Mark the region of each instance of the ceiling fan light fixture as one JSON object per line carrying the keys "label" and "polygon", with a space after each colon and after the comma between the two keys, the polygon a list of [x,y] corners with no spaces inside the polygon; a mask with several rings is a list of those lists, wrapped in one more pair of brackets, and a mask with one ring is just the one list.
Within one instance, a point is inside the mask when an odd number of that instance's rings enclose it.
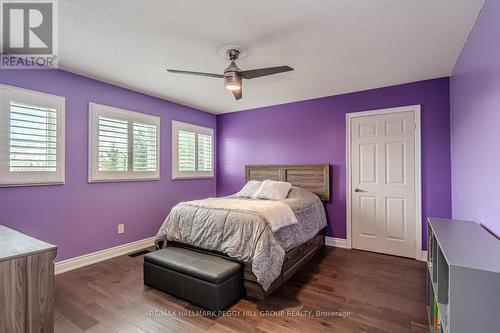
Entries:
{"label": "ceiling fan light fixture", "polygon": [[226,89],[230,91],[236,91],[241,89],[241,86],[236,85],[226,84]]}
{"label": "ceiling fan light fixture", "polygon": [[236,75],[232,75],[230,76],[225,76],[225,86],[227,90],[232,91],[236,91],[241,89],[242,83],[242,79],[240,76]]}
{"label": "ceiling fan light fixture", "polygon": [[251,70],[241,70],[235,62],[240,57],[246,54],[246,50],[237,46],[226,46],[220,49],[219,53],[230,60],[229,67],[225,68],[223,74],[190,71],[171,69],[167,69],[169,72],[181,74],[191,75],[224,79],[224,83],[226,90],[230,91],[236,100],[242,99],[243,93],[242,89],[243,79],[253,79],[286,72],[294,70],[292,67],[286,66],[279,66],[253,69]]}

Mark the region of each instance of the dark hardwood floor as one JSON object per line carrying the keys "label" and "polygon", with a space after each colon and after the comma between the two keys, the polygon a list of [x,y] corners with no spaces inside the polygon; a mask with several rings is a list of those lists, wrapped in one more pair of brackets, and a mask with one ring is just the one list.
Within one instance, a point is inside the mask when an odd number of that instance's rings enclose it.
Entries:
{"label": "dark hardwood floor", "polygon": [[306,267],[264,301],[242,299],[227,309],[228,313],[222,316],[199,313],[202,309],[143,285],[142,268],[143,256],[132,257],[123,256],[56,276],[56,295],[55,332],[274,332],[368,332],[372,333],[387,332],[428,332],[425,310],[425,264],[414,260],[360,251],[326,247],[322,254],[317,255]]}

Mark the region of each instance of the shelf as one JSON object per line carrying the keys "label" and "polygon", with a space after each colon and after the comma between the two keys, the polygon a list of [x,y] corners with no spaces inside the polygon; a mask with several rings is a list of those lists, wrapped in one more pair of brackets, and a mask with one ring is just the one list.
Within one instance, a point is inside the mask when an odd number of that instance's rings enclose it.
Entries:
{"label": "shelf", "polygon": [[[430,333],[469,333],[474,331],[484,333],[497,333],[500,326],[500,317],[497,312],[500,307],[500,298],[491,296],[499,288],[500,276],[500,262],[497,257],[500,252],[500,243],[477,224],[472,222],[465,221],[430,218],[427,225],[428,229],[428,260],[426,278],[426,307]],[[436,310],[438,323],[438,329],[434,329],[434,310]],[[470,304],[474,304],[473,311]]]}
{"label": "shelf", "polygon": [[431,285],[429,297],[431,298],[430,302],[427,306],[430,326],[430,331],[434,333],[440,333],[439,329],[434,329],[433,324],[433,319],[434,313],[433,304],[437,303],[438,321],[443,332],[447,332],[446,328],[446,314],[448,298],[448,288],[449,268],[446,262],[446,260],[432,232],[429,235],[429,242],[432,242],[432,266],[430,262],[427,263],[427,283]]}
{"label": "shelf", "polygon": [[438,317],[442,327],[443,327],[443,331],[447,332],[446,331],[446,319],[445,321],[446,315],[446,309],[447,305],[438,302]]}
{"label": "shelf", "polygon": [[[433,292],[432,296],[435,298],[431,300],[431,304],[437,303],[438,311],[438,320],[443,328],[443,332],[444,330],[446,333],[445,327],[446,329],[446,312],[447,304],[436,302],[435,294],[437,287],[437,283],[432,282],[432,288]],[[430,311],[430,307],[431,306],[427,305],[427,313],[429,317],[429,322],[432,324],[434,310],[433,308],[431,313]]]}
{"label": "shelf", "polygon": [[[443,332],[448,332],[446,329],[446,324],[444,321],[444,317],[441,313],[446,313],[446,305],[439,303],[438,304],[438,320],[441,325]],[[428,316],[429,325],[430,331],[432,333],[438,333],[438,330],[434,329],[433,322],[433,315],[432,316]],[[430,306],[426,305],[427,314],[432,313],[432,315],[433,313],[433,308],[431,312]]]}
{"label": "shelf", "polygon": [[434,282],[432,279],[433,274],[432,270],[434,269],[428,265],[427,264],[428,272],[429,276],[430,274],[430,280],[432,287],[434,296],[435,294],[436,296],[438,291],[437,288],[437,282]]}
{"label": "shelf", "polygon": [[438,246],[437,253],[437,258],[436,262],[437,266],[437,281],[438,288],[437,301],[440,303],[448,304],[449,286],[449,267],[443,254],[441,249]]}
{"label": "shelf", "polygon": [[[429,324],[429,329],[430,333],[437,333],[437,330],[434,329],[433,323],[431,317],[428,318]],[[431,307],[427,306],[427,313],[430,313],[430,308]]]}
{"label": "shelf", "polygon": [[445,256],[448,265],[453,266],[465,267],[478,270],[492,272],[497,274],[500,273],[500,262],[498,259],[498,253],[500,245],[497,239],[487,232],[478,224],[473,222],[435,218],[431,218],[428,222],[428,229],[437,241],[437,244]]}

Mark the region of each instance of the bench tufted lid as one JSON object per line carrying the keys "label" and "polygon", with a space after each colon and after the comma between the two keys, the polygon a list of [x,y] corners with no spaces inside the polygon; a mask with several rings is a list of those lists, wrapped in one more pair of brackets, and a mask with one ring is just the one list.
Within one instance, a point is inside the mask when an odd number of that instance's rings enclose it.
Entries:
{"label": "bench tufted lid", "polygon": [[186,249],[174,247],[168,247],[149,253],[144,256],[144,261],[185,274],[194,277],[216,284],[219,284],[238,272],[242,270],[242,265],[233,261],[224,259],[220,257]]}

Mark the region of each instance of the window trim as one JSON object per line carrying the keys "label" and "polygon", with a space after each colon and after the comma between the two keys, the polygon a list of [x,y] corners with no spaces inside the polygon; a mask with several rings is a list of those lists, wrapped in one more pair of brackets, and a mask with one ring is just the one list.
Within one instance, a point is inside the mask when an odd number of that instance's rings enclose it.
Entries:
{"label": "window trim", "polygon": [[[207,179],[215,177],[215,132],[213,128],[206,127],[174,120],[172,120],[172,180],[189,179]],[[195,164],[198,168],[198,134],[210,135],[212,139],[212,171],[179,171],[177,167],[178,165],[178,132],[182,130],[196,133],[195,145],[196,145],[195,153],[196,159]]]}
{"label": "window trim", "polygon": [[[65,183],[65,98],[61,96],[45,93],[34,90],[21,88],[13,86],[0,84],[0,111],[7,109],[9,112],[0,112],[0,186],[1,187],[33,186],[50,185],[61,185]],[[56,171],[23,171],[13,172],[9,171],[10,153],[10,101],[55,108],[57,120],[56,135],[56,152],[57,156],[56,163]],[[1,130],[3,128],[9,130]]]}
{"label": "window trim", "polygon": [[[89,135],[88,168],[88,183],[114,182],[147,181],[160,180],[160,117],[148,114],[123,109],[101,104],[89,102],[89,124],[88,131]],[[128,147],[128,171],[99,171],[98,167],[98,122],[100,116],[115,118],[128,121],[129,126]],[[133,122],[156,126],[157,139],[156,152],[156,171],[133,171]]]}

